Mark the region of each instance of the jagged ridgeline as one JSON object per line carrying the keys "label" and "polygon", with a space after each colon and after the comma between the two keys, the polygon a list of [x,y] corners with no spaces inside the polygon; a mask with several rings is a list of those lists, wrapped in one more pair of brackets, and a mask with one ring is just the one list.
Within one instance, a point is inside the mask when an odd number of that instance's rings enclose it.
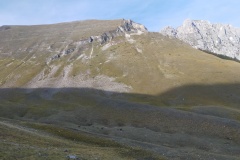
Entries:
{"label": "jagged ridgeline", "polygon": [[163,35],[167,35],[171,37],[177,38],[189,44],[195,48],[198,49],[215,54],[223,58],[230,58],[230,59],[239,61],[240,59],[240,28],[233,27],[232,25],[224,24],[213,24],[208,21],[200,20],[192,20],[188,19],[183,22],[183,25],[177,28],[167,27],[165,28],[160,31]]}

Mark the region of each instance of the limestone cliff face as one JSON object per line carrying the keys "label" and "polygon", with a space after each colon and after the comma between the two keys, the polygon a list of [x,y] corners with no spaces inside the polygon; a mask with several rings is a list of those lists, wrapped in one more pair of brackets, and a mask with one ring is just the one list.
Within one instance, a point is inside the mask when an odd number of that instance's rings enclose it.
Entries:
{"label": "limestone cliff face", "polygon": [[161,30],[160,33],[167,36],[174,37],[183,41],[189,44],[193,47],[199,49],[211,52],[219,55],[223,55],[234,59],[240,60],[240,28],[236,28],[230,25],[220,24],[211,24],[210,22],[201,20],[190,20],[188,19],[184,21],[183,25],[177,28],[167,27]]}

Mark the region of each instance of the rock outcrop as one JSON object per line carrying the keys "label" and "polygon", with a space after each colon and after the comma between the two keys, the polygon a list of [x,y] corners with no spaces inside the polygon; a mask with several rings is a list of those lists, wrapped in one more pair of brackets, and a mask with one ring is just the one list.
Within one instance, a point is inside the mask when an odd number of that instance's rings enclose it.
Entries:
{"label": "rock outcrop", "polygon": [[124,20],[123,18],[123,22],[122,25],[119,26],[115,29],[117,30],[111,30],[113,31],[106,32],[99,36],[93,36],[89,38],[88,42],[93,42],[91,41],[95,40],[103,44],[111,40],[112,38],[123,35],[126,33],[141,33],[146,32],[148,31],[146,27],[143,25],[136,23],[131,20]]}
{"label": "rock outcrop", "polygon": [[[110,41],[115,37],[122,36],[126,34],[141,34],[145,32],[148,32],[147,28],[143,25],[132,21],[133,20],[127,20],[123,19],[122,22],[123,23],[114,30],[109,31],[105,32],[100,35],[93,35],[88,38],[80,40],[79,42],[74,42],[75,48],[83,46],[91,43],[95,41],[96,42],[100,43],[102,45]],[[72,48],[69,48],[71,49],[64,50],[47,60],[47,63],[51,62],[51,61],[59,58],[63,56],[71,53],[76,49]],[[68,48],[68,47],[69,46],[65,47]]]}
{"label": "rock outcrop", "polygon": [[192,20],[188,19],[184,21],[183,25],[177,28],[167,27],[161,30],[160,33],[167,36],[174,37],[183,41],[191,45],[192,47],[219,55],[229,57],[233,59],[240,60],[240,28],[236,28],[230,25],[220,24],[211,24],[210,22],[201,20]]}

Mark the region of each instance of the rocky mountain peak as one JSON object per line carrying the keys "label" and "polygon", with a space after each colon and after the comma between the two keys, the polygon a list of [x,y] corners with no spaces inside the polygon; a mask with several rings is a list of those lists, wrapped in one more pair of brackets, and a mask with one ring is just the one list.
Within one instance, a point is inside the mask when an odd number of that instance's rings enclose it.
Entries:
{"label": "rocky mountain peak", "polygon": [[141,33],[146,32],[148,31],[146,27],[143,25],[135,22],[129,19],[130,20],[127,20],[123,19],[123,21],[122,25],[119,26],[117,31],[124,32],[132,32]]}
{"label": "rocky mountain peak", "polygon": [[131,29],[135,30],[136,31],[147,32],[148,31],[146,27],[143,25],[135,22],[129,19],[130,20],[123,20],[124,24],[124,25],[129,27],[129,31],[131,31]]}
{"label": "rocky mountain peak", "polygon": [[191,45],[192,47],[206,51],[211,52],[215,54],[226,56],[235,59],[240,60],[240,28],[236,28],[230,25],[226,24],[213,24],[208,21],[202,20],[194,20],[188,19],[183,22],[183,25],[175,29],[176,28],[170,27],[166,27],[159,32],[162,33],[162,34],[168,36],[176,38],[181,40]]}

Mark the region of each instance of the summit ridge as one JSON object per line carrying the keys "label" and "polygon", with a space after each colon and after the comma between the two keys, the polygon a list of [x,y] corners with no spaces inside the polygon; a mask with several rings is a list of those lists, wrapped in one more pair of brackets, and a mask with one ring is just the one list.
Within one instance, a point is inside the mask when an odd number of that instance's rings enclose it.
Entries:
{"label": "summit ridge", "polygon": [[181,40],[191,45],[192,47],[219,55],[221,55],[232,58],[233,59],[240,60],[240,28],[233,27],[232,25],[226,24],[214,24],[204,20],[192,20],[188,19],[184,21],[182,26],[176,28],[170,27],[169,26],[164,28],[160,31],[160,33],[166,36],[173,37]]}

